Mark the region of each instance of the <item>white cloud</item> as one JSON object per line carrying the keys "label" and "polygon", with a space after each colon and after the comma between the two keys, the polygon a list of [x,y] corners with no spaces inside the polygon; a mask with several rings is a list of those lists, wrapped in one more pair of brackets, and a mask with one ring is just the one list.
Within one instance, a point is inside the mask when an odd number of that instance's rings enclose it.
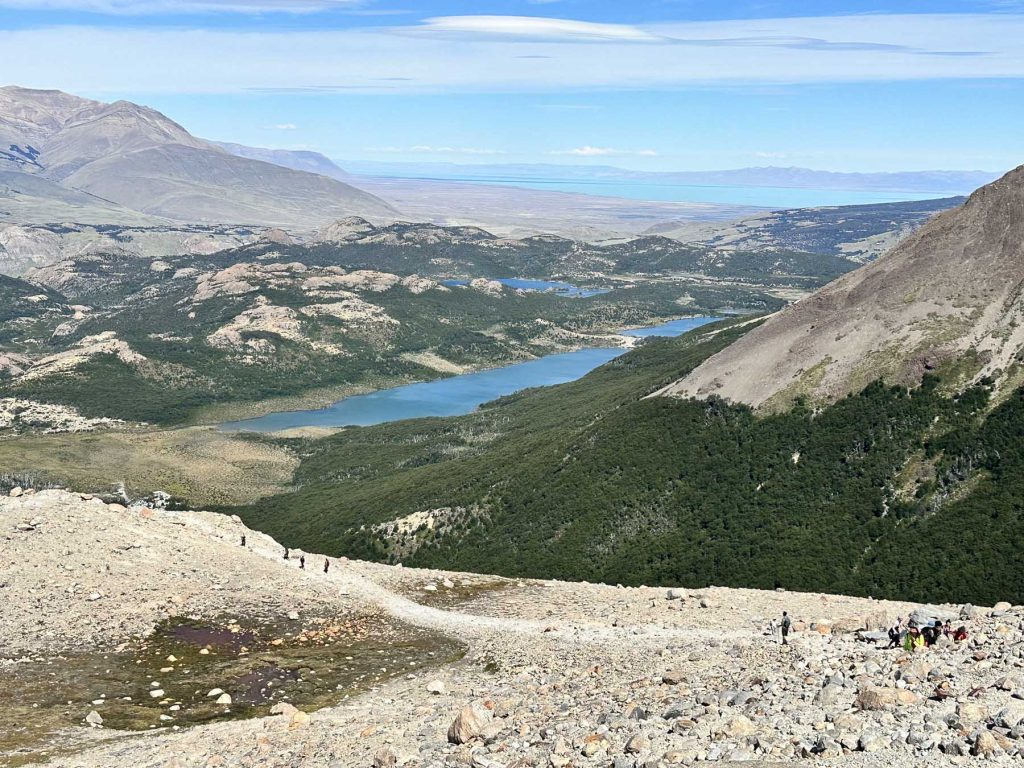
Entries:
{"label": "white cloud", "polygon": [[476,15],[427,18],[418,31],[451,33],[476,37],[491,37],[536,40],[554,40],[571,42],[590,41],[612,41],[645,42],[658,41],[659,37],[636,26],[539,17]]}
{"label": "white cloud", "polygon": [[293,123],[282,123],[269,126],[268,127],[275,130],[290,131],[297,129],[297,125]]}
{"label": "white cloud", "polygon": [[607,147],[599,147],[586,145],[580,147],[567,150],[552,151],[550,154],[555,155],[568,155],[584,157],[613,156],[628,156],[651,157],[657,156],[657,152],[651,149],[629,150],[618,149]]}
{"label": "white cloud", "polygon": [[375,153],[410,154],[450,154],[473,155],[498,155],[505,154],[504,150],[488,148],[420,145],[416,145],[409,147],[399,147],[389,146],[369,148],[365,151]]}
{"label": "white cloud", "polygon": [[339,8],[348,8],[361,5],[364,0],[0,0],[0,8],[10,8],[26,10],[69,10],[110,15],[128,15],[137,16],[161,14],[214,13],[309,13]]}
{"label": "white cloud", "polygon": [[[420,26],[374,27],[318,31],[242,32],[222,29],[55,27],[0,31],[3,80],[9,83],[90,93],[229,92],[242,91],[324,93],[547,92],[560,93],[608,88],[655,89],[710,86],[761,87],[786,84],[955,78],[974,79],[1024,78],[1024,15],[939,15],[935,14],[770,19],[662,24],[644,29],[553,20],[531,20],[524,26],[520,17],[494,22],[495,17],[454,17]],[[465,37],[465,44],[452,45],[454,30]],[[649,43],[643,34],[664,42]]]}

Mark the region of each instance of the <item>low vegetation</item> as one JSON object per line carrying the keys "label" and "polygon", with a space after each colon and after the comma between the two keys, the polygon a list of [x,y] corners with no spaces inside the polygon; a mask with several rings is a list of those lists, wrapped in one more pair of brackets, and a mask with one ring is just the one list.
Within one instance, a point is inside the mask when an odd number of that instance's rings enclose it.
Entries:
{"label": "low vegetation", "polygon": [[[447,508],[478,509],[456,530],[421,525],[419,547],[400,542],[404,563],[513,575],[626,583],[779,587],[926,600],[1024,600],[1020,517],[1024,458],[1014,446],[1024,431],[1024,394],[1016,394],[991,411],[988,383],[948,396],[935,376],[916,389],[875,384],[819,412],[799,403],[789,412],[765,417],[723,402],[644,397],[736,338],[743,328],[711,325],[680,339],[652,341],[574,383],[505,398],[470,416],[352,429],[306,447],[294,492],[266,499],[240,511],[247,522],[299,547],[392,561],[399,546],[379,524],[420,511]],[[935,469],[907,483],[905,467],[909,460],[928,461]]]}

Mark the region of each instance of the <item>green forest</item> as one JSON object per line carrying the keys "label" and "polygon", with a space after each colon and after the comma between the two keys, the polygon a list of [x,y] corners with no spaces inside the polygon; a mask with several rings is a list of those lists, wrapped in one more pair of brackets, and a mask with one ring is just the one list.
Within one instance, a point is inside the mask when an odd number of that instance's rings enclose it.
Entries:
{"label": "green forest", "polygon": [[[1024,394],[1017,392],[994,408],[985,382],[954,396],[932,375],[914,390],[877,383],[822,410],[800,403],[788,413],[765,417],[719,400],[692,401],[644,396],[682,375],[746,330],[724,322],[675,339],[653,340],[573,383],[504,398],[469,416],[352,429],[305,446],[295,492],[265,500],[240,512],[247,522],[291,545],[342,555],[507,575],[640,584],[784,588],[921,600],[1024,601],[1024,527],[1020,518],[1024,493]],[[444,522],[397,538],[377,525],[421,510],[442,509]]]}

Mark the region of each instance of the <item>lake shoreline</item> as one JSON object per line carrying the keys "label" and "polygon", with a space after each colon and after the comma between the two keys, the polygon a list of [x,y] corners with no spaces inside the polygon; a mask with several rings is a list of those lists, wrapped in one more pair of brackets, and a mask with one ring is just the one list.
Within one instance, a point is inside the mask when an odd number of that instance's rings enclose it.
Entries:
{"label": "lake shoreline", "polygon": [[[618,333],[603,335],[606,339],[619,341],[613,346],[582,347],[564,352],[555,352],[532,359],[500,366],[484,367],[459,374],[377,390],[363,395],[351,395],[318,408],[274,411],[254,418],[226,421],[215,427],[221,432],[239,435],[264,435],[279,436],[283,433],[309,429],[334,430],[355,426],[368,426],[413,418],[456,416],[471,412],[481,404],[524,389],[539,386],[551,386],[580,378],[594,369],[630,350],[644,338],[652,336],[676,336],[722,318],[708,315],[682,315],[653,325],[619,329]],[[577,375],[555,373],[555,379],[523,384],[511,390],[495,389],[477,401],[467,410],[461,405],[453,410],[451,406],[440,406],[441,399],[425,400],[422,412],[375,420],[349,423],[330,422],[331,414],[338,414],[344,403],[357,401],[363,404],[378,405],[374,400],[391,397],[398,407],[411,401],[402,397],[411,393],[429,395],[423,388],[453,386],[452,382],[482,376],[520,373],[527,367],[540,364],[557,367],[575,355],[573,362],[584,362],[580,356],[590,354],[587,359],[595,363],[579,371]],[[299,419],[299,415],[307,415],[307,420]],[[658,329],[670,331],[659,334]]]}

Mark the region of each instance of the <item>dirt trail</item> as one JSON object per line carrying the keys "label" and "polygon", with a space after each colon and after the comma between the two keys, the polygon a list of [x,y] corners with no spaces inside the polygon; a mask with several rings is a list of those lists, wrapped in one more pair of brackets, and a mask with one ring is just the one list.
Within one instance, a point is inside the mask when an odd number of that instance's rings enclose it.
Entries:
{"label": "dirt trail", "polygon": [[[74,721],[49,764],[57,768],[258,768],[402,766],[601,768],[613,764],[631,768],[732,760],[796,761],[824,754],[848,766],[944,765],[971,749],[985,748],[1009,761],[1019,745],[997,725],[1024,716],[1024,679],[1016,678],[1024,647],[1024,611],[1002,609],[975,613],[972,643],[933,651],[919,658],[879,650],[856,639],[852,630],[863,625],[882,626],[916,605],[833,595],[719,588],[674,590],[518,579],[405,568],[331,558],[329,573],[323,574],[324,555],[294,551],[285,559],[282,545],[233,518],[210,513],[128,509],[60,490],[0,500],[0,665],[20,665],[22,656],[57,665],[67,650],[102,655],[145,636],[169,616],[237,617],[339,614],[380,617],[415,633],[446,635],[466,647],[462,660],[445,665],[375,662],[373,672],[389,672],[351,697],[339,690],[329,706],[294,721],[291,714],[187,726],[169,701],[156,701],[163,727],[133,735]],[[490,702],[477,733],[464,745],[450,744],[446,734],[456,715],[474,700]],[[861,690],[897,690],[911,693],[888,709],[872,710],[855,704]],[[764,627],[787,609],[801,628],[783,650]],[[950,683],[951,699],[932,702],[936,675]],[[105,705],[85,698],[78,718]],[[26,724],[43,711],[27,708]],[[161,683],[181,682],[168,670]],[[957,616],[960,607],[934,609]]]}

